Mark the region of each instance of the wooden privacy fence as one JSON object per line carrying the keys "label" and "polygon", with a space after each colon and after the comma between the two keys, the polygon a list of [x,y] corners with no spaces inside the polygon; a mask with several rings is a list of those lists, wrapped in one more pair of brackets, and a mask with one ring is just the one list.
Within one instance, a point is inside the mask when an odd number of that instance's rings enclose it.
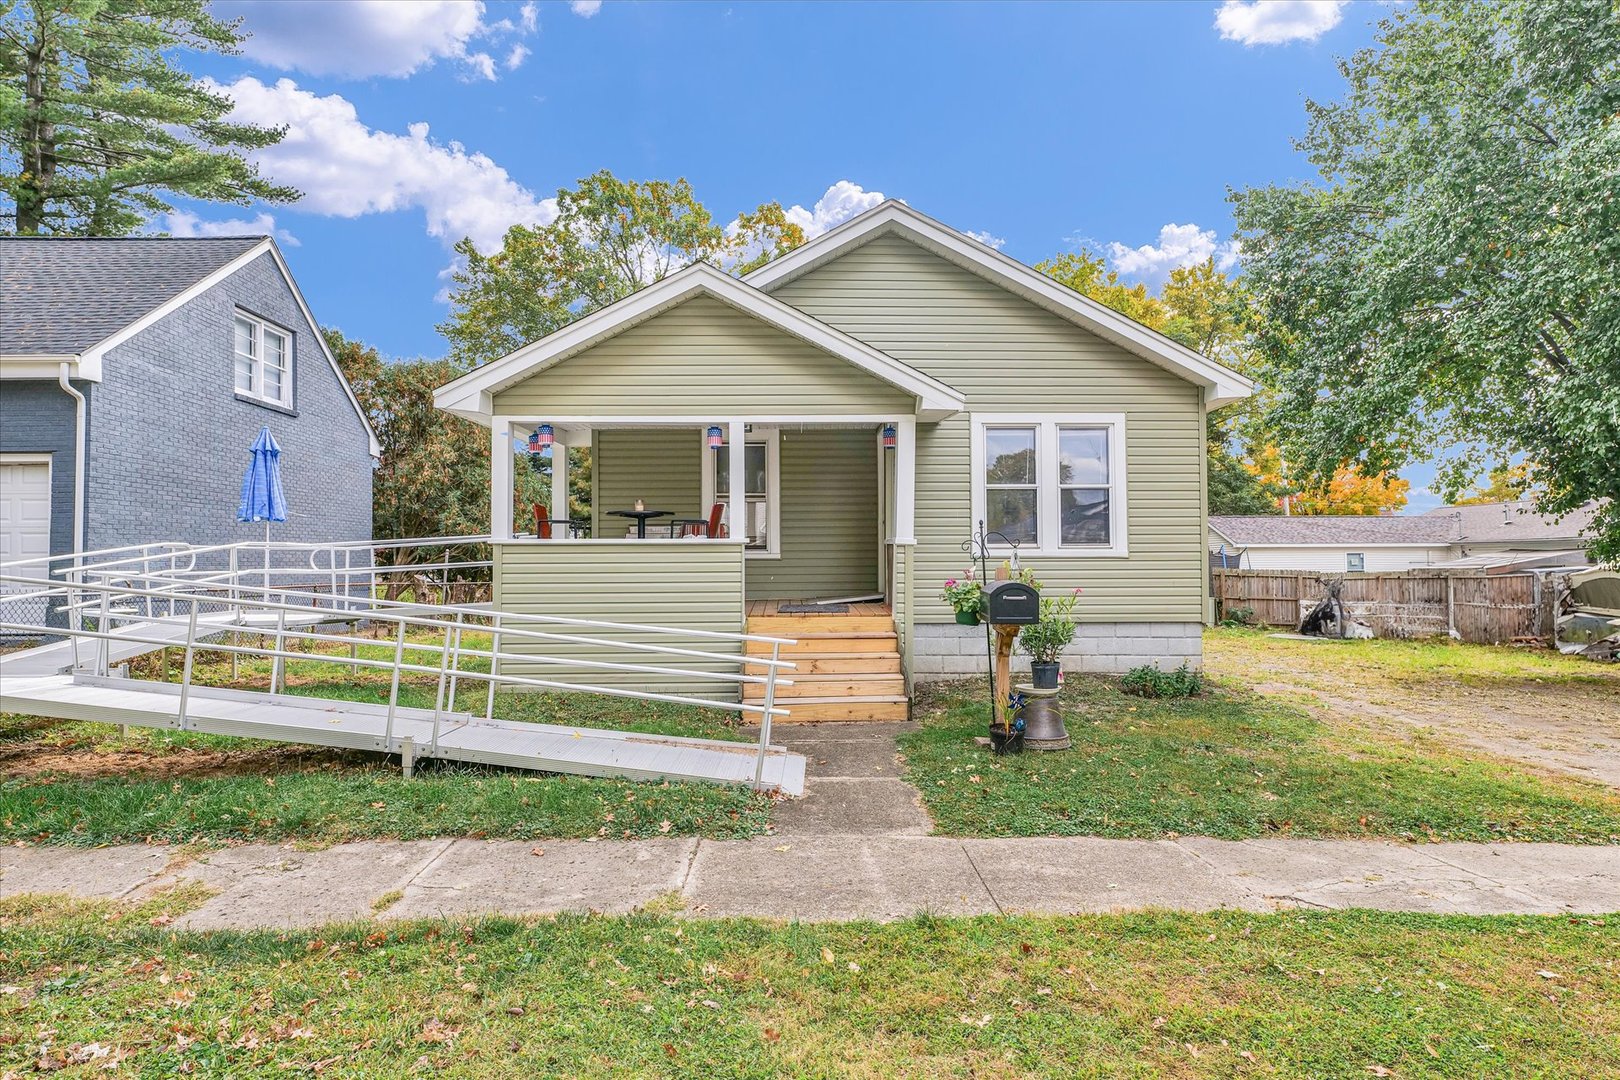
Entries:
{"label": "wooden privacy fence", "polygon": [[[1407,571],[1345,575],[1341,597],[1349,614],[1369,625],[1378,637],[1415,637],[1447,634],[1472,643],[1505,643],[1517,640],[1550,638],[1553,613],[1545,599],[1540,575],[1529,573],[1488,575],[1477,572],[1419,568]],[[1253,611],[1256,623],[1295,628],[1306,610],[1324,595],[1320,571],[1213,569],[1210,575],[1219,618],[1245,607]]]}

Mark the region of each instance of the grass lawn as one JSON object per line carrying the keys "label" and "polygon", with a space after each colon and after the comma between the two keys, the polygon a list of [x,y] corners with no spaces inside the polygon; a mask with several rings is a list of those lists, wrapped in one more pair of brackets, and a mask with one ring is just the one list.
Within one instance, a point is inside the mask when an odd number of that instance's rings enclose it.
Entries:
{"label": "grass lawn", "polygon": [[1233,839],[1264,836],[1550,841],[1599,844],[1620,843],[1620,793],[1595,783],[1546,775],[1496,757],[1456,750],[1442,736],[1398,738],[1343,723],[1327,724],[1294,703],[1257,696],[1229,683],[1191,700],[1155,701],[1126,696],[1106,678],[1068,678],[1062,699],[1073,750],[996,759],[970,741],[983,732],[987,714],[982,681],[966,681],[926,690],[913,711],[922,728],[901,738],[908,780],[918,786],[941,834],[969,836],[1092,835],[1119,837],[1210,836]]}
{"label": "grass lawn", "polygon": [[132,1074],[534,1077],[676,1076],[1003,1077],[1306,1075],[1324,1077],[1600,1076],[1620,1074],[1620,921],[1562,917],[1447,917],[1356,912],[949,919],[921,918],[890,924],[775,925],[749,921],[680,920],[661,915],[347,925],[296,933],[175,933],[163,927],[189,898],[169,895],[134,908],[28,896],[0,902],[0,1072],[66,1067],[84,1075]]}
{"label": "grass lawn", "polygon": [[[397,764],[381,755],[137,728],[121,739],[115,726],[57,722],[7,714],[0,717],[0,840],[93,846],[125,842],[339,841],[448,835],[515,839],[687,835],[743,838],[764,831],[771,800],[740,788],[703,784],[658,784],[538,774],[448,763],[420,763],[415,779],[403,780]],[[586,696],[498,692],[495,715],[508,719],[722,739],[741,739],[730,714],[668,704]],[[293,660],[287,669],[288,692],[326,698],[387,702],[390,679],[376,670],[352,674],[328,664]],[[239,680],[231,683],[228,658],[205,653],[197,668],[198,682],[264,690],[268,684],[269,664],[242,665]],[[436,691],[434,679],[417,676],[401,685],[401,704],[432,708]],[[477,683],[459,694],[460,707],[482,713],[485,690]],[[161,659],[147,658],[150,677],[161,674]]]}

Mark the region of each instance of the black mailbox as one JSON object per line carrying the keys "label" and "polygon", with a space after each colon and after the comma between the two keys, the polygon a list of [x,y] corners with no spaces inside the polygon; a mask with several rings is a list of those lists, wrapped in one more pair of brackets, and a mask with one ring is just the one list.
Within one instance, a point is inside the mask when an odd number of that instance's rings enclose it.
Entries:
{"label": "black mailbox", "polygon": [[1021,625],[1038,623],[1040,616],[1040,600],[1039,591],[1031,585],[1014,580],[991,581],[985,591],[985,610],[987,623]]}

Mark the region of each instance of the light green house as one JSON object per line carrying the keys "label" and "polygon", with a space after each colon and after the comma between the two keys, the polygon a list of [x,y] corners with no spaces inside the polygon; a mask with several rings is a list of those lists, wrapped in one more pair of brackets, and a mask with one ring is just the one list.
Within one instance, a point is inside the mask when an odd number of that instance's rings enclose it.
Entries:
{"label": "light green house", "polygon": [[[1143,662],[1198,662],[1206,609],[1205,414],[1252,389],[1243,377],[905,205],[888,201],[739,280],[708,265],[692,266],[439,389],[438,406],[490,427],[496,600],[502,608],[606,620],[728,631],[805,628],[782,620],[784,602],[851,601],[868,634],[877,611],[910,681],[984,669],[982,633],[956,623],[939,590],[969,564],[962,548],[980,522],[1012,541],[1049,590],[1083,587],[1071,670],[1120,671]],[[528,507],[513,514],[513,443],[549,424],[559,445],[592,448],[592,537],[534,538]],[[669,539],[669,518],[653,519],[643,540],[630,519],[613,514],[638,502],[678,518],[702,518],[721,503],[730,537]],[[723,446],[711,450],[706,433],[718,428]],[[555,507],[567,480],[556,469]]]}

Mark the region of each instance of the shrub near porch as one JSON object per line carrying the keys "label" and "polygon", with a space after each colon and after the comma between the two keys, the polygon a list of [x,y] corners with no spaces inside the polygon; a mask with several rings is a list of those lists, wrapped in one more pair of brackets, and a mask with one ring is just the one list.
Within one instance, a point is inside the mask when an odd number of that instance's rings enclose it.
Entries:
{"label": "shrub near porch", "polygon": [[1221,688],[1191,699],[1153,701],[1128,695],[1107,678],[1069,676],[1061,698],[1073,749],[997,758],[972,743],[983,732],[988,708],[983,680],[967,680],[920,690],[913,713],[921,728],[900,738],[909,780],[918,787],[940,834],[968,836],[1082,835],[1147,838],[1196,835],[1233,839],[1268,836],[1620,843],[1620,795],[1596,784],[1544,776],[1500,759],[1455,753],[1437,742],[1392,739],[1316,720],[1299,707]]}

